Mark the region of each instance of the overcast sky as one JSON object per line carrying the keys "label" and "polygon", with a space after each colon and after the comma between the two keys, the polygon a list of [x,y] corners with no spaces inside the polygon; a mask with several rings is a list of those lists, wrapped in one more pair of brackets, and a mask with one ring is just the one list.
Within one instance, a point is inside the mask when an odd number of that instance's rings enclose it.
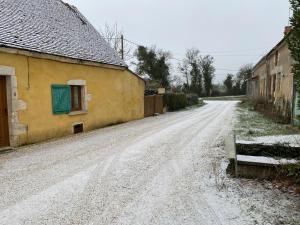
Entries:
{"label": "overcast sky", "polygon": [[[174,57],[183,59],[186,49],[193,47],[200,49],[201,53],[213,55],[215,59],[216,75],[216,82],[223,80],[227,73],[232,71],[221,70],[224,69],[232,70],[233,74],[242,64],[252,63],[254,64],[283,37],[283,28],[288,24],[289,10],[289,5],[288,0],[98,0],[64,0],[74,5],[84,14],[98,30],[106,23],[111,24],[117,23],[122,28],[127,39],[146,46],[150,46],[155,45],[159,48],[171,51]],[[175,67],[178,62],[174,61]]]}

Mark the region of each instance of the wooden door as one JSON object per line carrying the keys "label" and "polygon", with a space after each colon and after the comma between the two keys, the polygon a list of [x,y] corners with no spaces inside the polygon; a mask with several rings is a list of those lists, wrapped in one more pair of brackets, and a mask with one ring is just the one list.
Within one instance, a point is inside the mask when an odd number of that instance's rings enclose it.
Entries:
{"label": "wooden door", "polygon": [[163,114],[163,95],[155,95],[155,113],[162,114]]}
{"label": "wooden door", "polygon": [[154,116],[155,110],[155,96],[145,96],[144,99],[144,117],[147,117]]}
{"label": "wooden door", "polygon": [[5,147],[9,146],[9,139],[8,120],[7,99],[6,90],[6,80],[5,76],[0,76],[0,147]]}

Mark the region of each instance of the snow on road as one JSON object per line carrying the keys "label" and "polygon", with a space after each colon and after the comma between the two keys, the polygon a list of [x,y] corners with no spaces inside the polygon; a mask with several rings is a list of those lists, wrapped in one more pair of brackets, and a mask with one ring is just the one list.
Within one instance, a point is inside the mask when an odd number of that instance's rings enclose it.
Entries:
{"label": "snow on road", "polygon": [[213,101],[200,108],[173,113],[107,128],[84,134],[23,148],[16,152],[0,155],[0,224],[104,224],[118,224],[139,225],[146,224],[231,225],[276,224],[297,224],[299,220],[299,197],[272,189],[255,181],[237,180],[226,177],[225,170],[227,163],[223,146],[223,139],[230,132],[235,110],[235,102]]}

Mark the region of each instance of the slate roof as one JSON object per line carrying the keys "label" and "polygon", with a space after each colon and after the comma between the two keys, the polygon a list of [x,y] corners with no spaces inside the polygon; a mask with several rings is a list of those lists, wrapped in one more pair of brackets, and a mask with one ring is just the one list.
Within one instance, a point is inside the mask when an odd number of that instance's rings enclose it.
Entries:
{"label": "slate roof", "polygon": [[0,0],[0,46],[10,47],[71,58],[121,66],[127,66],[124,62],[80,12],[73,6],[67,4],[59,0]]}

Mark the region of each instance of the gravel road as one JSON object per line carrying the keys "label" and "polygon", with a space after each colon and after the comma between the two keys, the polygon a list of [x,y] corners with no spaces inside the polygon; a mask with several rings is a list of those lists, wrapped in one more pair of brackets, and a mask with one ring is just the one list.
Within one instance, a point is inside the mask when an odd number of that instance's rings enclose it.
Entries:
{"label": "gravel road", "polygon": [[207,104],[203,107],[149,118],[45,143],[22,148],[18,151],[0,155],[0,224],[95,224],[100,225],[116,224],[141,225],[145,224],[232,225],[277,224],[273,222],[283,220],[286,224],[299,221],[298,204],[299,198],[267,187],[263,184],[252,181],[238,180],[226,177],[225,170],[227,163],[223,147],[224,139],[231,129],[234,116],[236,102],[214,101]]}

